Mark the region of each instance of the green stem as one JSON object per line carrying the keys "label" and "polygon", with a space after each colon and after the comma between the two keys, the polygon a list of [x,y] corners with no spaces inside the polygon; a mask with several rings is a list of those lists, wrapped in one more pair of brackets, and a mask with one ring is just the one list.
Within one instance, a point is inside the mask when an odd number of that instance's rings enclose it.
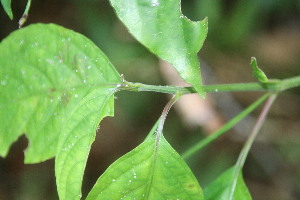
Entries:
{"label": "green stem", "polygon": [[172,99],[168,102],[164,109],[160,118],[156,132],[157,133],[156,140],[156,147],[158,147],[158,144],[160,140],[162,133],[164,124],[168,113],[171,108],[176,101],[180,98],[180,94],[178,93],[175,95],[173,95]]}
{"label": "green stem", "polygon": [[25,23],[28,17],[28,13],[31,5],[31,0],[28,0],[26,6],[26,7],[22,16],[18,23],[19,23],[19,28],[21,28]]}
{"label": "green stem", "polygon": [[[289,89],[300,86],[300,75],[295,77],[281,80],[271,80],[266,83],[235,83],[231,84],[211,85],[204,85],[203,88],[205,92],[233,92],[244,91],[242,92],[256,91],[276,93]],[[183,95],[183,94],[196,93],[196,89],[195,91],[194,88],[190,87],[165,86],[149,85],[138,83],[134,83],[125,81],[119,88],[119,90],[134,91],[140,92],[145,91],[164,93],[173,94],[179,93]]]}
{"label": "green stem", "polygon": [[268,99],[260,115],[247,140],[240,154],[236,164],[235,167],[235,171],[233,179],[234,180],[231,186],[230,194],[230,198],[228,199],[232,200],[233,198],[237,182],[238,176],[241,170],[242,169],[248,154],[253,143],[256,137],[264,122],[269,111],[277,96],[277,94],[272,94]]}
{"label": "green stem", "polygon": [[249,106],[243,111],[236,116],[228,122],[218,130],[214,133],[202,140],[197,143],[187,150],[181,155],[183,159],[187,159],[197,152],[210,143],[219,137],[224,134],[230,129],[234,126],[241,120],[245,117],[255,109],[264,101],[267,99],[270,94],[265,94]]}

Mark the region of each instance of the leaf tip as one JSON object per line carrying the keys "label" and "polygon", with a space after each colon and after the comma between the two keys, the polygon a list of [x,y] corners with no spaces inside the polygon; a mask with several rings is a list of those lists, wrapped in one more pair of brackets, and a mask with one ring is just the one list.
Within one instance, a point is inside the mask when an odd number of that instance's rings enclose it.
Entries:
{"label": "leaf tip", "polygon": [[10,19],[11,20],[13,20],[13,15],[11,7],[11,1],[3,1],[1,0],[1,4],[2,4],[4,10]]}

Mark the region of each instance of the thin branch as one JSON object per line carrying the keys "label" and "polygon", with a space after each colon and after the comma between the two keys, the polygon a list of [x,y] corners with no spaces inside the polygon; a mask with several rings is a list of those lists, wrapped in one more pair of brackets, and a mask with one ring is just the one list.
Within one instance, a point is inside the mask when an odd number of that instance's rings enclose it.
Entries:
{"label": "thin branch", "polygon": [[[295,77],[281,80],[271,80],[266,83],[235,83],[231,84],[209,85],[204,85],[203,87],[204,91],[209,93],[214,92],[246,92],[257,91],[273,93],[277,93],[282,91],[300,86],[300,75]],[[192,87],[165,86],[155,85],[148,85],[140,83],[135,83],[129,82],[124,80],[120,86],[118,91],[133,91],[140,92],[144,91],[149,92],[157,92],[162,93],[175,94],[179,93],[183,95],[184,94],[197,93],[195,89]]]}
{"label": "thin branch", "polygon": [[248,138],[242,150],[235,166],[235,170],[233,180],[234,180],[231,186],[230,194],[230,198],[228,199],[232,200],[233,198],[236,187],[238,176],[244,164],[250,149],[256,137],[264,122],[269,111],[277,96],[277,94],[272,94],[268,99],[261,113]]}
{"label": "thin branch", "polygon": [[184,160],[185,158],[185,160],[189,158],[196,153],[216,139],[225,134],[229,130],[233,127],[240,121],[244,118],[249,114],[268,98],[270,94],[267,93],[261,97],[253,103],[240,113],[233,118],[219,129],[215,132],[211,134],[211,135],[205,138],[194,145],[187,150],[181,155]]}
{"label": "thin branch", "polygon": [[160,120],[158,124],[158,127],[156,131],[156,149],[157,149],[160,138],[162,134],[163,128],[166,118],[167,115],[170,109],[174,103],[178,100],[181,95],[179,93],[175,95],[172,98],[167,104],[164,108],[164,109],[161,115]]}

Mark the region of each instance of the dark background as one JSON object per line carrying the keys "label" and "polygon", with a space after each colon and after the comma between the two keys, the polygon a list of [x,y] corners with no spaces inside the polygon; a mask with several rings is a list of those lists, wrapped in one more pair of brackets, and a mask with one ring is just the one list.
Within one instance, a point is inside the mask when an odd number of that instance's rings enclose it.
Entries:
{"label": "dark background", "polygon": [[[210,84],[249,82],[255,81],[249,65],[251,56],[256,56],[259,65],[269,77],[280,79],[300,75],[300,0],[283,1],[279,0],[182,0],[182,9],[184,14],[193,20],[199,20],[208,15],[209,29],[208,37],[199,55],[201,64],[204,82]],[[34,23],[55,23],[82,33],[98,45],[110,59],[118,71],[129,81],[160,85],[177,83],[179,78],[166,74],[167,64],[161,61],[142,46],[129,34],[124,26],[117,18],[107,0],[33,0],[26,25]],[[244,176],[254,200],[276,199],[281,200],[295,200],[300,198],[300,87],[281,93],[272,108],[264,126],[250,152],[244,168]],[[112,162],[138,145],[144,138],[160,115],[169,98],[167,94],[122,92],[116,94],[115,109],[115,117],[103,120],[90,154],[83,182],[83,197],[85,197],[97,179]],[[194,98],[188,105],[183,103],[172,109],[167,118],[164,130],[166,138],[180,154],[190,146],[221,126],[225,122],[259,97],[261,93],[246,92],[226,94],[209,94],[205,101]],[[23,152],[28,143],[23,135],[11,148],[9,155],[5,158],[0,158],[0,200],[23,200],[58,199],[55,184],[53,159],[40,164],[30,165],[23,165]],[[259,109],[228,133],[187,161],[203,188],[223,171],[234,164],[258,113]],[[12,0],[12,7],[15,17],[12,22],[0,8],[0,40],[18,28],[18,21],[22,14],[26,4],[25,0]],[[192,115],[193,121],[186,115]]]}

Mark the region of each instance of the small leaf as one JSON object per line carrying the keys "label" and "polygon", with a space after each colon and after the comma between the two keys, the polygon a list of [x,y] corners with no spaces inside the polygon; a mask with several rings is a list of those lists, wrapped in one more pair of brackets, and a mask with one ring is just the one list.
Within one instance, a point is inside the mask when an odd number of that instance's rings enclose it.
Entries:
{"label": "small leaf", "polygon": [[[231,186],[233,182],[234,172],[235,168],[231,167],[222,174],[206,187],[204,188],[204,192],[205,200],[229,200],[230,198],[230,194]],[[240,171],[237,182],[233,198],[233,200],[250,200],[252,199],[248,189],[243,179],[242,174]]]}
{"label": "small leaf", "polygon": [[177,70],[183,79],[194,87],[200,95],[204,97],[205,93],[202,88],[202,82],[200,72],[200,66],[197,54],[201,48],[206,37],[208,29],[207,23],[207,19],[195,22],[191,21],[181,13],[180,0],[128,0],[110,0],[112,5],[116,11],[117,15],[126,26],[134,37],[152,52],[161,58],[171,63]]}
{"label": "small leaf", "polygon": [[1,0],[1,3],[5,11],[11,20],[13,19],[13,15],[11,7],[11,0]]}
{"label": "small leaf", "polygon": [[264,72],[258,67],[257,63],[256,58],[252,57],[251,59],[251,63],[250,64],[252,68],[253,74],[256,79],[258,79],[259,82],[264,83],[268,82],[268,79]]}
{"label": "small leaf", "polygon": [[80,34],[56,25],[35,24],[18,30],[14,32],[1,42],[0,47],[0,140],[0,156],[6,156],[10,146],[20,135],[25,134],[30,142],[25,152],[25,163],[37,163],[56,156],[55,167],[58,191],[61,200],[79,199],[83,173],[91,145],[94,139],[98,124],[103,117],[113,115],[113,95],[121,81],[120,76],[104,54],[89,40]]}
{"label": "small leaf", "polygon": [[195,177],[187,165],[178,154],[170,145],[162,135],[157,145],[155,138],[149,138],[133,150],[120,158],[112,164],[98,180],[89,194],[86,200],[127,199],[131,200],[136,199],[151,200],[180,199],[199,200],[203,199],[202,191]]}

